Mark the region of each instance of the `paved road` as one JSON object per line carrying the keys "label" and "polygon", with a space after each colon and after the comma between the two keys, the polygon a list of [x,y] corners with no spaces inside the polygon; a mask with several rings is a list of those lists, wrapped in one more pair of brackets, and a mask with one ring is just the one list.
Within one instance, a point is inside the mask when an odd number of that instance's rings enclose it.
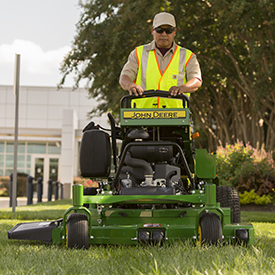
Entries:
{"label": "paved road", "polygon": [[[9,208],[10,202],[10,201],[9,197],[0,197],[0,209],[5,208]],[[23,206],[27,205],[27,198],[25,197],[20,197],[18,198],[17,199],[17,206]],[[37,203],[37,198],[33,198],[33,202],[34,204]],[[45,198],[43,198],[42,201],[44,202],[49,201]]]}

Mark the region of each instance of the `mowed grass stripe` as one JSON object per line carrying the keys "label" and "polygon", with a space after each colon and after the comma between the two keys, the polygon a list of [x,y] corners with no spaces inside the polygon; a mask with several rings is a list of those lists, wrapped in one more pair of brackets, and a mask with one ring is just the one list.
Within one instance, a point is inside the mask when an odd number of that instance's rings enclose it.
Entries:
{"label": "mowed grass stripe", "polygon": [[[92,246],[87,250],[74,250],[68,249],[63,245],[46,245],[39,242],[18,240],[9,240],[6,232],[16,224],[22,222],[45,220],[54,220],[61,217],[64,211],[71,205],[71,201],[63,200],[64,201],[46,203],[22,207],[18,207],[15,214],[10,209],[0,210],[0,274],[132,274],[230,274],[275,274],[275,232],[274,213],[262,212],[242,212],[243,219],[247,221],[257,219],[261,221],[269,220],[273,222],[252,222],[255,229],[255,244],[247,248],[238,246],[226,245],[222,247],[203,247],[195,246],[189,242],[178,241],[171,245],[165,245],[161,247],[155,246]],[[4,220],[2,215],[19,215],[16,219],[10,216]]]}

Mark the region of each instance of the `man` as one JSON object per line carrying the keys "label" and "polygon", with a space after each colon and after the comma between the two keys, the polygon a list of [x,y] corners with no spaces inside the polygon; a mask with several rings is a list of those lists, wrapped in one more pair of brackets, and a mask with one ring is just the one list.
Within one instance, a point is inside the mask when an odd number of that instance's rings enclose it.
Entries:
{"label": "man", "polygon": [[[119,83],[124,90],[128,90],[130,95],[134,94],[137,96],[142,95],[145,90],[164,90],[169,91],[172,96],[183,94],[189,95],[195,91],[201,86],[202,82],[200,67],[196,57],[191,51],[177,45],[174,40],[177,31],[175,19],[173,15],[166,12],[162,12],[155,15],[151,32],[154,39],[150,44],[140,46],[131,52],[128,58],[128,62],[124,66],[121,73]],[[139,108],[150,107],[151,102],[138,106]],[[167,99],[164,104],[167,105]]]}

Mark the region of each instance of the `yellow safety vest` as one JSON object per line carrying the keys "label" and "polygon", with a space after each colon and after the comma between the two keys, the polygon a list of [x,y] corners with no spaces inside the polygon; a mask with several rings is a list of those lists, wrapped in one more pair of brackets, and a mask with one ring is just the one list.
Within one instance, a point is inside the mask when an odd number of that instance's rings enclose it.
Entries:
{"label": "yellow safety vest", "polygon": [[[177,45],[172,57],[168,65],[163,73],[161,73],[155,50],[148,50],[149,44],[140,46],[135,49],[138,63],[139,67],[135,83],[141,86],[145,90],[163,90],[168,91],[171,86],[179,86],[184,84],[187,82],[185,70],[186,67],[193,54],[190,50],[184,48]],[[182,108],[182,100],[157,97],[159,98],[144,98],[136,99],[132,100],[132,108]],[[190,96],[190,93],[185,95]]]}

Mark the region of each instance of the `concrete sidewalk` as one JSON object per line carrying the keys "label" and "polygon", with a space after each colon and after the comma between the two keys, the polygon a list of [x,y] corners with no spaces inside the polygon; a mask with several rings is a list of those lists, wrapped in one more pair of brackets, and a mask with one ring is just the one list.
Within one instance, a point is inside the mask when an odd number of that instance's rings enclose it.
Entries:
{"label": "concrete sidewalk", "polygon": [[[10,206],[10,198],[8,197],[0,197],[0,209],[5,208],[9,208]],[[18,197],[17,200],[17,207],[22,206],[26,206],[27,204],[27,197]],[[33,204],[36,204],[37,202],[37,198],[33,198]],[[42,202],[46,202],[49,200],[46,198],[42,198]]]}

